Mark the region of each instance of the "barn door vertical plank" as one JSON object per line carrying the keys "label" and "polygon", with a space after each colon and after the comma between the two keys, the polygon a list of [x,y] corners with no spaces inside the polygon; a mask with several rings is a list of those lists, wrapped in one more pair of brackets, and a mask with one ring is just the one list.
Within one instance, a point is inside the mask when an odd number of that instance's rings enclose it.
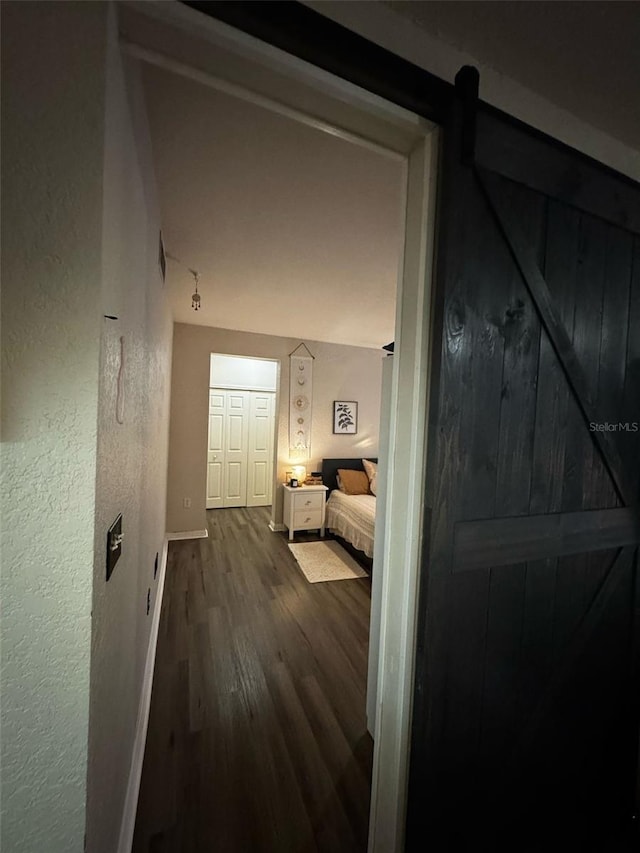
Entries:
{"label": "barn door vertical plank", "polygon": [[[499,517],[527,515],[529,511],[541,324],[538,315],[517,268],[512,264],[505,309],[500,319],[504,350],[502,371],[498,457],[494,514]],[[501,756],[510,736],[518,725],[518,701],[526,580],[526,564],[491,569],[482,716],[482,763],[496,774],[494,784],[498,781]],[[543,261],[545,240],[546,204],[544,197],[504,179],[501,183],[510,214],[520,222],[537,250],[539,262]]]}
{"label": "barn door vertical plank", "polygon": [[[566,427],[571,391],[546,331],[542,328],[540,338],[529,513],[534,515],[561,512],[567,438]],[[553,664],[553,618],[556,595],[557,557],[533,562],[527,564],[521,652],[522,666],[519,701],[519,717],[524,720],[547,680]],[[550,199],[547,204],[543,261],[540,265],[562,322],[568,329],[572,329],[575,306],[576,274],[574,258],[578,247],[580,217],[577,212]]]}
{"label": "barn door vertical plank", "polygon": [[[581,355],[585,360],[581,365],[589,391],[593,392],[597,374],[601,322],[602,282],[597,273],[603,274],[604,254],[597,240],[598,233],[590,233],[594,222],[584,215],[579,215],[578,245],[571,247],[571,254],[565,255],[573,265],[571,273],[575,288],[572,322],[567,324],[567,330],[579,359]],[[590,502],[590,490],[585,494],[585,482],[590,485],[593,462],[594,447],[582,414],[574,397],[570,393],[567,408],[566,433],[570,438],[566,446],[561,509],[565,511],[578,511]],[[553,637],[555,654],[559,658],[575,630],[586,607],[587,559],[586,554],[576,554],[559,559],[554,610]],[[560,233],[553,237],[557,251],[563,252]]]}
{"label": "barn door vertical plank", "polygon": [[[617,424],[620,419],[627,351],[629,296],[633,239],[631,235],[615,227],[598,222],[597,231],[604,254],[603,269],[592,270],[598,276],[602,275],[602,289],[600,335],[595,395],[598,418],[606,424]],[[622,503],[617,494],[613,482],[596,445],[592,442],[592,467],[590,480],[584,482],[584,502],[586,506],[615,507]],[[613,554],[609,551],[589,553],[586,558],[585,589],[586,601],[592,598],[601,583]],[[607,643],[616,643],[616,626],[607,633],[603,624],[602,651],[607,647]],[[613,432],[612,436],[617,447],[621,452],[623,440],[621,434]],[[610,651],[613,659],[619,658],[612,647]],[[595,328],[589,330],[593,336],[597,332]]]}
{"label": "barn door vertical plank", "polygon": [[[546,331],[542,328],[540,338],[537,390],[529,512],[534,515],[561,512],[567,438],[566,425],[570,400],[570,388]],[[525,719],[547,681],[554,662],[553,628],[555,608],[558,558],[552,558],[527,563],[521,650],[522,666],[519,689],[519,720]],[[562,321],[568,329],[572,329],[575,307],[576,273],[574,259],[578,245],[580,219],[577,212],[551,199],[547,205],[544,258],[540,266]]]}
{"label": "barn door vertical plank", "polygon": [[[527,291],[518,269],[511,263],[508,292],[502,314],[497,320],[503,340],[504,353],[502,376],[495,512],[497,516],[528,515],[531,489],[531,468],[534,434],[541,325],[537,311]],[[546,205],[544,197],[503,179],[501,183],[509,214],[518,220],[536,249],[541,262],[544,256]]]}
{"label": "barn door vertical plank", "polygon": [[629,745],[637,731],[638,717],[634,713],[632,693],[629,682],[629,663],[633,637],[635,554],[631,553],[629,560],[619,570],[620,577],[609,606],[603,611],[597,634],[592,639],[590,646],[590,678],[584,691],[588,701],[588,710],[584,717],[586,742],[593,744],[594,753],[590,758],[590,764],[598,773],[607,772],[610,782],[608,786],[608,810],[619,811],[621,821],[630,819],[632,812],[632,783],[633,763],[630,759]]}
{"label": "barn door vertical plank", "polygon": [[[632,261],[629,301],[629,334],[627,344],[627,361],[621,410],[621,421],[638,425],[638,432],[626,432],[621,447],[622,458],[631,471],[635,471],[636,475],[634,479],[635,493],[640,501],[640,415],[638,401],[640,397],[640,236],[636,235],[633,240]],[[640,821],[640,549],[636,549],[634,562],[632,611],[631,616],[631,664],[629,670],[629,680],[631,697],[630,720],[635,748],[630,756],[629,776],[635,781],[633,809],[636,819]]]}
{"label": "barn door vertical plank", "polygon": [[[633,331],[629,324],[630,293],[633,255],[633,235],[608,225],[607,232],[605,272],[597,397],[597,410],[601,419],[607,423],[616,424],[622,420],[624,386],[629,338]],[[621,505],[608,473],[601,466],[597,475],[597,481],[593,484],[595,493],[601,495],[600,505],[613,507]],[[614,436],[622,459],[625,443],[624,433],[616,432]],[[635,334],[640,335],[640,328]]]}
{"label": "barn door vertical plank", "polygon": [[[504,342],[502,323],[509,296],[508,279],[511,261],[505,248],[498,240],[483,199],[473,188],[472,174],[469,169],[470,186],[465,201],[460,239],[465,241],[465,264],[458,272],[451,297],[453,306],[464,305],[464,334],[461,346],[448,347],[443,357],[448,364],[447,374],[460,418],[459,457],[450,461],[460,471],[454,519],[491,517],[495,509]],[[448,626],[448,681],[446,694],[462,698],[449,703],[443,739],[449,758],[447,765],[448,782],[453,791],[467,776],[465,784],[474,785],[469,768],[477,765],[480,743],[490,578],[488,568],[450,578],[453,611]]]}
{"label": "barn door vertical plank", "polygon": [[631,701],[629,709],[629,724],[632,731],[632,742],[634,747],[629,756],[629,776],[632,781],[631,787],[633,792],[632,813],[636,820],[640,819],[640,549],[636,549],[633,565],[633,589],[631,623],[631,662],[628,674],[629,680]]}
{"label": "barn door vertical plank", "polygon": [[[571,399],[570,388],[547,333],[543,328],[540,339],[534,442],[529,509],[531,514],[557,513],[562,510],[564,475],[567,451],[567,421]],[[560,577],[560,590],[557,590],[558,558],[531,562],[527,566],[521,655],[523,664],[520,684],[519,711],[521,718],[525,718],[549,677],[554,661],[554,615],[557,596],[562,597],[566,577]],[[575,258],[578,250],[580,216],[576,211],[550,199],[547,208],[544,261],[541,267],[561,320],[569,331],[573,328],[577,282]]]}
{"label": "barn door vertical plank", "polygon": [[639,401],[640,393],[640,236],[636,235],[633,242],[632,266],[629,299],[629,332],[627,346],[626,368],[620,418],[624,423],[629,423],[632,431],[625,432],[621,438],[621,453],[625,464],[631,472],[635,472],[634,481],[636,500],[640,500],[640,405]]}
{"label": "barn door vertical plank", "polygon": [[484,770],[493,785],[497,785],[504,771],[505,750],[518,727],[518,686],[521,667],[521,641],[523,629],[526,571],[526,563],[516,565],[493,567],[490,574],[489,613],[488,611],[486,650],[484,658],[484,673],[481,740],[481,759]]}
{"label": "barn door vertical plank", "polygon": [[554,558],[529,562],[526,567],[525,590],[523,608],[523,622],[520,657],[521,663],[518,703],[518,718],[521,722],[530,711],[548,680],[554,660],[553,645],[553,621],[555,601],[556,577],[558,560]]}
{"label": "barn door vertical plank", "polygon": [[[574,322],[573,345],[587,377],[589,390],[596,404],[595,411],[602,417],[598,396],[603,357],[608,355],[607,347],[603,353],[603,340],[606,344],[605,318],[607,258],[611,227],[601,220],[585,215],[582,220],[582,231],[583,243],[579,260],[579,289]],[[608,505],[607,500],[613,485],[601,454],[587,426],[582,417],[579,430],[580,441],[575,443],[576,449],[582,456],[582,508],[590,509]],[[583,601],[586,607],[596,593],[614,554],[607,552],[593,552],[584,556],[584,583]],[[611,282],[613,292],[619,292],[619,282]],[[623,316],[619,316],[617,320],[626,322],[626,304]],[[623,333],[620,327],[617,336],[622,337]],[[609,369],[606,363],[604,373]]]}
{"label": "barn door vertical plank", "polygon": [[[534,452],[530,504],[530,513],[537,514],[561,511],[566,451],[566,425],[568,414],[570,390],[565,376],[547,333],[543,330],[541,336],[539,362]],[[576,293],[576,271],[575,258],[578,248],[580,217],[576,211],[549,199],[547,213],[544,267],[546,281],[565,328],[570,332],[573,327]]]}
{"label": "barn door vertical plank", "polygon": [[[584,214],[581,221],[580,243],[578,261],[576,302],[572,340],[576,355],[582,366],[590,395],[594,400],[597,394],[602,325],[607,235],[607,224]],[[579,501],[575,508],[591,509],[597,506],[597,497],[593,492],[594,473],[603,463],[582,416],[578,415],[580,419],[575,425],[578,434],[572,444],[575,465],[580,464],[581,477],[579,482],[575,482],[576,491],[566,495],[565,506],[569,508]],[[581,496],[577,493],[580,486]]]}

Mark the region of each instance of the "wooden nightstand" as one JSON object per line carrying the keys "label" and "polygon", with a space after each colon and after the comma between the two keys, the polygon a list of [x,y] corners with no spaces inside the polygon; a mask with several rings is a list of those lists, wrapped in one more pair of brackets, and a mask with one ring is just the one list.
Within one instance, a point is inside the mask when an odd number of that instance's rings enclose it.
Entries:
{"label": "wooden nightstand", "polygon": [[284,505],[283,522],[289,531],[289,540],[293,540],[295,531],[302,530],[319,529],[321,538],[325,533],[325,502],[327,487],[323,485],[302,486],[295,488],[284,485]]}

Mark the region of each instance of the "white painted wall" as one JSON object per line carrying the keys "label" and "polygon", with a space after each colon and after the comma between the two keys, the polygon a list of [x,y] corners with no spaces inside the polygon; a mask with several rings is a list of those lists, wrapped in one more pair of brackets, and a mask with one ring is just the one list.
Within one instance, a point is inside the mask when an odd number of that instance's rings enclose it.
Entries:
{"label": "white painted wall", "polygon": [[[117,847],[130,768],[147,647],[157,585],[153,570],[156,554],[162,554],[165,517],[172,323],[158,263],[159,220],[150,149],[137,63],[124,70],[118,45],[115,11],[111,6],[108,52],[105,138],[101,313],[118,316],[118,321],[105,320],[102,325],[99,389],[94,569],[87,808],[87,850],[93,853],[114,853]],[[123,514],[124,551],[108,583],[105,579],[105,533],[119,512]],[[121,336],[124,340],[124,367],[122,375],[122,425],[115,419]],[[146,613],[147,590],[151,590],[150,613]]]}
{"label": "white painted wall", "polygon": [[306,5],[377,44],[429,71],[448,82],[453,82],[455,75],[462,65],[471,64],[477,67],[480,73],[482,99],[580,151],[635,179],[640,181],[640,152],[587,123],[512,79],[481,62],[476,57],[449,44],[436,32],[428,32],[407,18],[395,13],[392,8],[375,0],[359,0],[355,2],[340,0],[302,0]]}
{"label": "white painted wall", "polygon": [[[277,478],[279,483],[284,481],[285,471],[290,468],[288,422],[289,354],[300,344],[300,339],[257,334],[175,323],[174,330],[167,515],[167,530],[172,531],[198,530],[206,527],[205,503],[206,479],[209,360],[211,351],[280,360],[279,416],[277,422]],[[315,357],[313,368],[313,401],[311,458],[304,463],[308,471],[317,470],[323,457],[376,456],[378,449],[382,351],[304,340]],[[333,434],[333,401],[339,399],[359,401],[358,434],[349,436]],[[282,521],[282,493],[277,488],[272,512],[275,523]],[[183,497],[191,497],[192,503],[190,510],[183,507]]]}
{"label": "white painted wall", "polygon": [[[146,592],[153,584],[153,561],[164,539],[169,386],[172,326],[157,267],[158,224],[148,151],[134,140],[117,48],[114,7],[105,3],[3,3],[2,14],[3,88],[2,301],[3,383],[2,438],[2,849],[13,852],[112,853],[117,847],[151,618],[146,616]],[[106,529],[119,511],[124,515],[125,550],[108,585],[105,581]],[[125,337],[124,425],[114,421],[120,335]],[[118,315],[118,321],[104,321],[103,313]]]}
{"label": "white painted wall", "polygon": [[262,391],[277,391],[278,362],[264,359],[256,359],[218,354],[211,354],[211,362],[209,386],[213,387]]}
{"label": "white painted wall", "polygon": [[107,8],[105,4],[41,3],[2,3],[2,347],[2,773],[2,849],[12,853],[81,853],[84,839],[89,707],[89,683],[99,361],[101,318],[101,246],[104,109],[105,102],[104,65]]}

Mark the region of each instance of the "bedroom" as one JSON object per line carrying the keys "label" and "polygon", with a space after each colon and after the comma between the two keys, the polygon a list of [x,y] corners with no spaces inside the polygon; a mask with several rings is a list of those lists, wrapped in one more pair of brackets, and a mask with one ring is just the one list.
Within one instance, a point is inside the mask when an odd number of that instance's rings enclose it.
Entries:
{"label": "bedroom", "polygon": [[[186,542],[173,544],[175,558],[185,569],[188,596],[197,578],[188,567],[211,560],[226,565],[261,602],[262,588],[240,564],[253,566],[258,548],[271,555],[272,540],[285,542],[283,511],[285,476],[294,463],[304,464],[308,473],[322,469],[322,459],[378,457],[383,361],[390,361],[382,346],[395,338],[396,285],[401,259],[405,170],[405,158],[350,136],[309,125],[305,117],[265,107],[265,100],[225,90],[213,76],[193,75],[186,65],[168,67],[149,53],[142,58],[142,77],[167,259],[166,285],[173,305],[174,325],[167,515],[167,529]],[[208,396],[210,390],[209,359],[214,354],[275,361],[279,369],[273,479],[274,498],[269,518],[264,508],[205,509]],[[301,455],[290,439],[289,384],[290,356],[303,343],[314,360],[310,445]],[[368,598],[346,589],[351,583],[367,591],[368,581],[354,581],[335,592],[315,591],[316,609],[336,636],[345,636],[345,624],[354,619],[360,624]],[[196,732],[213,710],[206,672],[208,656],[200,642],[189,641],[189,667],[200,673],[189,689],[191,722]],[[167,795],[155,789],[153,765],[143,772],[136,846],[159,829],[151,802]],[[351,654],[358,671],[351,707],[340,714],[365,720],[366,636],[359,636]],[[343,434],[334,429],[334,401],[357,402],[357,426]],[[356,834],[367,826],[369,770],[357,773]],[[215,665],[238,661],[231,639]],[[246,616],[229,606],[236,616],[229,629],[241,635]],[[262,584],[270,584],[269,560],[284,560],[282,549],[266,559]],[[157,714],[152,704],[149,743],[154,755]],[[300,599],[300,613],[309,594],[295,582],[291,589]],[[235,560],[226,543],[240,537],[244,541]],[[191,304],[196,280],[190,270],[198,270],[198,311]],[[295,533],[297,542],[318,539],[314,531]],[[345,683],[334,662],[326,661],[336,683]],[[369,729],[374,727],[375,693],[371,693]],[[157,678],[165,671],[159,648]],[[286,571],[298,571],[289,554]],[[290,639],[280,653],[292,656]],[[205,588],[214,583],[202,568]],[[199,817],[202,832],[211,813]],[[193,539],[206,529],[209,541]],[[197,629],[219,637],[212,626]],[[373,547],[365,545],[370,569]],[[333,648],[334,639],[324,639],[325,649]],[[337,645],[331,655],[338,659],[342,653]],[[166,600],[173,601],[169,579]],[[356,738],[349,723],[347,740]],[[226,578],[216,581],[226,590]]]}
{"label": "bedroom", "polygon": [[[162,212],[168,287],[176,325],[172,456],[169,465],[168,530],[193,531],[203,528],[202,448],[206,443],[207,411],[203,416],[202,387],[209,388],[209,357],[213,353],[278,361],[280,394],[288,393],[288,356],[303,342],[314,357],[313,438],[302,459],[309,470],[317,470],[323,457],[377,455],[382,347],[395,337],[395,299],[402,241],[405,158],[394,152],[368,146],[351,134],[332,129],[248,91],[230,91],[225,82],[147,53],[141,63],[155,169]],[[289,417],[287,406],[278,416],[274,479],[280,485],[297,452],[288,436]],[[359,402],[357,434],[337,436],[332,425],[332,401],[341,399]],[[198,270],[199,310],[192,309],[193,270]],[[282,516],[278,505],[271,520],[279,527]]]}

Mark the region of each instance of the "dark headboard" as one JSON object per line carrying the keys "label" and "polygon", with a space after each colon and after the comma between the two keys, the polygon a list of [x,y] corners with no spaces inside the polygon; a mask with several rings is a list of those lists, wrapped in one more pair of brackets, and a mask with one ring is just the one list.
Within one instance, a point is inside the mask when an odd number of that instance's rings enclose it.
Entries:
{"label": "dark headboard", "polygon": [[[358,470],[364,470],[361,458],[349,458],[345,459],[322,459],[322,472],[323,484],[328,487],[329,491],[337,489],[337,472],[339,468]],[[364,457],[377,464],[378,459],[371,457]]]}

